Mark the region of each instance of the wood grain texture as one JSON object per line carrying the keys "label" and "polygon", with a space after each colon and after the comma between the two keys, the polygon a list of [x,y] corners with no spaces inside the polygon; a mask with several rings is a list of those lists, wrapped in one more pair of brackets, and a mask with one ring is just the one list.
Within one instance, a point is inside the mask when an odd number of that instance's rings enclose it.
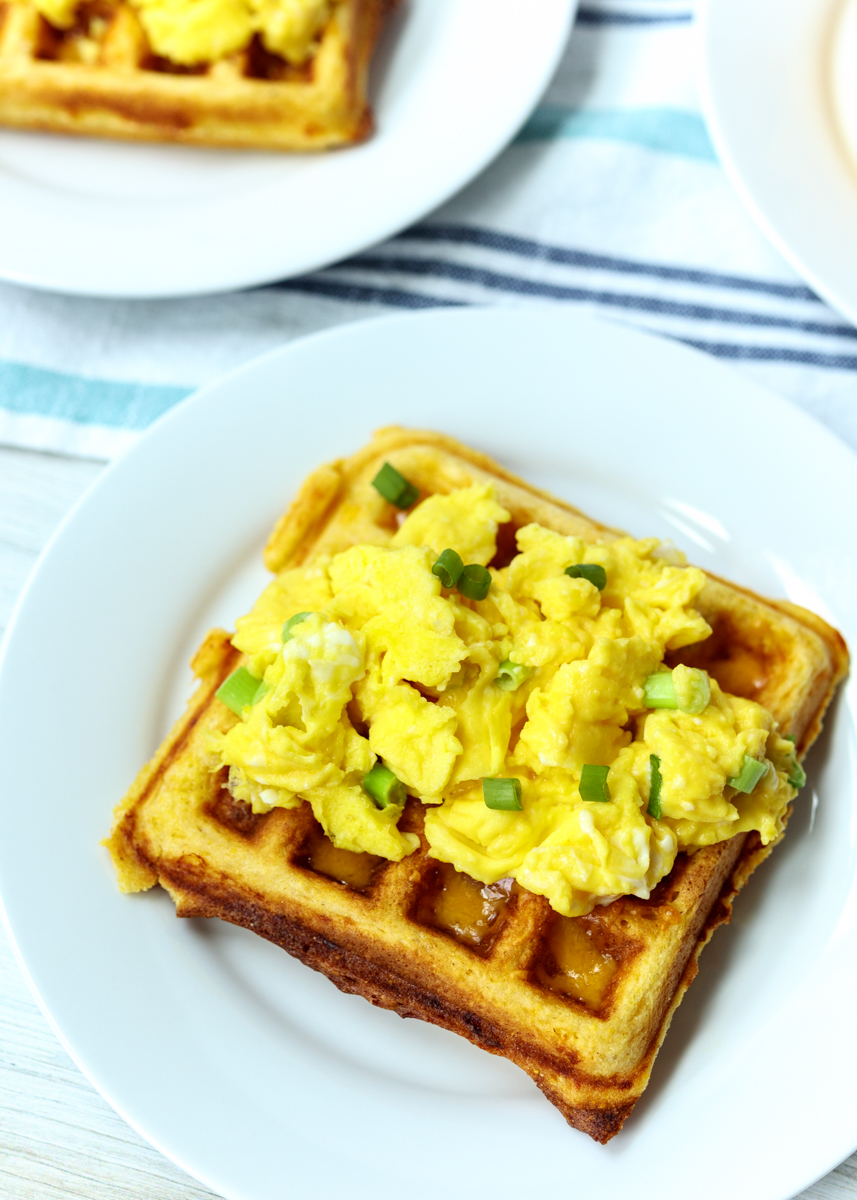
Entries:
{"label": "wood grain texture", "polygon": [[[83,1200],[210,1200],[215,1194],[198,1184],[138,1137],[95,1091],[75,1067],[31,997],[5,936],[0,928],[0,1195],[9,1200],[56,1200],[67,1197]],[[0,631],[6,628],[16,599],[40,551],[69,508],[101,471],[102,464],[0,448]],[[857,1154],[803,1194],[803,1200],[857,1200]]]}

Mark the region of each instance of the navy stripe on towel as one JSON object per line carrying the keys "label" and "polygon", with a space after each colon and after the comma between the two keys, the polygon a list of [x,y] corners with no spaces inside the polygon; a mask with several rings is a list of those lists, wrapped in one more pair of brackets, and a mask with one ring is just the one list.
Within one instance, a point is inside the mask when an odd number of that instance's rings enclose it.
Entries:
{"label": "navy stripe on towel", "polygon": [[576,18],[577,24],[589,26],[657,26],[690,24],[693,20],[693,13],[689,11],[670,14],[642,14],[626,12],[614,12],[586,7],[580,7]]}
{"label": "navy stripe on towel", "polygon": [[517,255],[521,257],[587,269],[595,269],[736,290],[753,292],[804,301],[818,301],[817,295],[805,285],[785,283],[701,269],[675,266],[601,254],[565,247],[473,226],[431,223],[412,227],[400,235],[397,240],[414,240],[424,242],[470,245]]}
{"label": "navy stripe on towel", "polygon": [[[727,359],[814,366],[822,368],[844,370],[857,370],[857,356],[827,354],[787,347],[752,346],[728,343],[716,343],[695,339],[677,337],[673,339],[700,350]],[[422,308],[463,306],[397,289],[341,284],[334,281],[297,278],[273,285],[278,289],[324,296],[331,299],[383,304],[411,309]]]}
{"label": "navy stripe on towel", "polygon": [[716,356],[737,360],[764,362],[777,362],[818,367],[837,370],[857,370],[857,356],[837,354],[827,354],[806,350],[784,347],[752,346],[727,343],[714,343],[703,340],[676,338],[685,344]]}
{"label": "navy stripe on towel", "polygon": [[332,299],[362,303],[376,303],[401,308],[414,310],[443,307],[462,307],[460,302],[430,297],[396,288],[365,286],[309,277],[298,277],[266,286],[272,289],[316,295]]}
{"label": "navy stripe on towel", "polygon": [[666,299],[658,297],[549,283],[444,260],[417,257],[361,255],[337,265],[336,270],[362,270],[409,275],[424,278],[445,279],[460,283],[473,284],[494,291],[553,300],[596,303],[608,307],[649,313],[675,318],[717,322],[743,326],[793,330],[825,336],[857,339],[857,329],[849,325],[801,319]]}

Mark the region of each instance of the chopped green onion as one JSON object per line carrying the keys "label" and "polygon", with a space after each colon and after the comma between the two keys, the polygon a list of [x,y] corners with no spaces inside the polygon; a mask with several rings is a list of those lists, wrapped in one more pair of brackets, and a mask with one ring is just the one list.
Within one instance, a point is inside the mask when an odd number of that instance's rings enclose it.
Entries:
{"label": "chopped green onion", "polygon": [[523,807],[521,797],[522,793],[520,780],[514,777],[506,778],[487,778],[482,778],[482,787],[484,803],[490,809],[508,811],[522,811]]}
{"label": "chopped green onion", "polygon": [[798,790],[804,786],[806,782],[806,775],[801,765],[795,761],[791,768],[788,778],[788,783],[793,787]]}
{"label": "chopped green onion", "polygon": [[768,770],[768,763],[745,755],[743,759],[741,770],[738,775],[727,779],[727,783],[739,792],[747,794],[751,793],[760,780],[764,777]]}
{"label": "chopped green onion", "polygon": [[385,462],[373,480],[372,485],[387,501],[401,509],[411,508],[419,496],[419,490],[395,469],[389,462]]}
{"label": "chopped green onion", "polygon": [[497,687],[507,691],[515,691],[528,678],[533,674],[534,668],[515,663],[509,658],[500,663],[494,682]]}
{"label": "chopped green onion", "polygon": [[440,579],[442,586],[448,589],[455,587],[464,568],[463,560],[455,550],[448,548],[441,553],[432,568],[432,573]]}
{"label": "chopped green onion", "polygon": [[379,809],[384,809],[391,805],[404,806],[407,797],[405,787],[394,773],[378,761],[363,778],[362,787],[373,800]]}
{"label": "chopped green onion", "polygon": [[781,736],[793,745],[789,753],[787,760],[789,772],[787,779],[788,783],[794,788],[798,790],[804,786],[806,782],[806,774],[796,757],[796,734],[785,734]]}
{"label": "chopped green onion", "polygon": [[645,681],[644,688],[644,701],[647,708],[666,708],[673,709],[678,708],[671,671],[663,671],[649,676]]}
{"label": "chopped green onion", "polygon": [[252,705],[268,691],[267,685],[249,672],[246,667],[241,666],[229,676],[215,693],[218,699],[236,714],[241,717],[244,707]]}
{"label": "chopped green onion", "polygon": [[601,565],[595,564],[584,563],[570,566],[566,568],[564,573],[573,578],[585,578],[599,590],[603,590],[606,585],[607,579],[605,568]]}
{"label": "chopped green onion", "polygon": [[649,676],[644,683],[644,703],[649,708],[677,709],[689,715],[697,715],[705,710],[710,701],[710,682],[707,672],[679,664],[673,671],[662,671]]}
{"label": "chopped green onion", "polygon": [[609,802],[611,798],[607,783],[609,767],[589,764],[585,764],[582,768],[579,789],[581,799],[588,802]]}
{"label": "chopped green onion", "polygon": [[250,706],[254,706],[271,691],[271,688],[263,679],[259,684]]}
{"label": "chopped green onion", "polygon": [[[793,749],[789,757],[789,781],[792,787],[796,787],[799,792],[807,780],[807,774],[795,756]],[[790,742],[793,738],[789,738]]]}
{"label": "chopped green onion", "polygon": [[649,756],[651,772],[650,783],[650,790],[647,810],[649,815],[657,820],[661,818],[660,792],[663,780],[660,770],[660,757],[653,754]]}
{"label": "chopped green onion", "polygon": [[283,627],[282,634],[282,641],[285,643],[292,639],[292,628],[314,614],[311,612],[300,612],[289,618]]}
{"label": "chopped green onion", "polygon": [[471,564],[464,567],[458,580],[456,586],[460,594],[469,599],[477,601],[485,599],[491,586],[491,575],[487,568],[479,564]]}

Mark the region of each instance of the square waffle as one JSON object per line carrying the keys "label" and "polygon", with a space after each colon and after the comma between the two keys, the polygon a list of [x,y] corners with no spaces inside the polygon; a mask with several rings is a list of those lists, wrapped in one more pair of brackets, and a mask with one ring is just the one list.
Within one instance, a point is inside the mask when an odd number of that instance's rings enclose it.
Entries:
{"label": "square waffle", "polygon": [[199,67],[183,68],[153,54],[133,6],[120,0],[89,0],[80,7],[74,27],[65,31],[52,27],[31,3],[0,0],[0,125],[125,139],[284,150],[315,150],[361,141],[372,131],[372,116],[366,93],[369,62],[382,25],[395,0],[338,0],[314,55],[299,68],[266,51],[256,38],[245,51]]}
{"label": "square waffle", "polygon": [[[574,1127],[604,1143],[616,1134],[642,1092],[673,1013],[697,971],[698,955],[718,925],[729,919],[734,895],[769,851],[754,832],[680,857],[647,901],[628,895],[574,920],[554,913],[546,900],[505,881],[485,886],[428,856],[422,829],[423,805],[409,799],[399,827],[420,835],[420,849],[399,863],[336,849],[317,825],[308,804],[258,815],[226,789],[226,772],[212,773],[206,747],[210,733],[226,731],[237,720],[213,695],[242,659],[225,632],[211,632],[192,664],[201,682],[185,713],[117,809],[109,847],[123,890],[137,892],[160,882],[174,899],[179,916],[219,917],[262,935],[326,976],[341,990],[362,995],[376,1005],[440,1025],[521,1066]],[[426,496],[490,480],[513,519],[499,531],[496,565],[503,566],[514,555],[514,531],[531,522],[594,542],[619,535],[521,481],[490,460],[442,435],[393,428],[381,431],[364,451],[314,471],[270,538],[264,560],[274,573],[362,543],[384,542],[397,517],[370,485],[382,462],[389,461]],[[669,658],[703,666],[726,688],[767,706],[803,754],[820,730],[822,714],[848,664],[843,639],[820,618],[789,603],[762,599],[710,576],[696,605],[714,629],[708,640]]]}

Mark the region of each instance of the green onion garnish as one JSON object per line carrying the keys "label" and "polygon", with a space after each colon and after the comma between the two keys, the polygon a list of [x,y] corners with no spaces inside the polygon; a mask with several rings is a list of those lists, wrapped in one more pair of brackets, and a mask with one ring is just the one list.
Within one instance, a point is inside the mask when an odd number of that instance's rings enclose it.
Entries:
{"label": "green onion garnish", "polygon": [[743,759],[741,770],[737,776],[728,778],[727,783],[737,791],[746,794],[751,793],[760,780],[764,777],[768,770],[768,764],[752,757],[745,755]]}
{"label": "green onion garnish", "polygon": [[607,579],[605,568],[601,565],[595,564],[584,563],[570,566],[566,568],[564,573],[573,578],[582,578],[586,579],[596,587],[599,591],[604,589],[606,585]]}
{"label": "green onion garnish", "polygon": [[788,783],[793,787],[798,790],[804,786],[806,782],[806,775],[801,765],[796,758],[796,734],[785,734],[781,736],[793,745],[788,757],[788,763],[789,773],[787,777]]}
{"label": "green onion garnish", "polygon": [[649,799],[647,808],[648,814],[657,820],[661,818],[660,792],[663,780],[660,770],[660,758],[653,754],[649,756],[651,770]]}
{"label": "green onion garnish", "polygon": [[673,671],[663,671],[649,676],[644,683],[644,701],[647,707],[677,709],[689,715],[697,715],[705,710],[710,701],[710,681],[706,671],[680,665]]}
{"label": "green onion garnish", "polygon": [[419,490],[395,469],[389,462],[385,462],[373,480],[372,485],[387,501],[401,509],[411,508],[419,496]]}
{"label": "green onion garnish", "polygon": [[442,586],[448,589],[455,587],[462,573],[464,566],[462,559],[455,550],[448,548],[441,553],[432,568],[432,573],[440,579]]}
{"label": "green onion garnish", "polygon": [[494,682],[496,686],[507,691],[515,691],[527,679],[533,674],[534,668],[515,663],[509,658],[500,663]]}
{"label": "green onion garnish", "polygon": [[482,778],[482,787],[484,803],[489,809],[509,811],[522,811],[523,807],[521,797],[522,793],[520,780],[516,777],[502,778],[487,778]]}
{"label": "green onion garnish", "polygon": [[244,707],[251,706],[265,695],[269,689],[265,683],[254,676],[242,665],[229,676],[215,693],[218,699],[234,712],[238,717],[242,715]]}
{"label": "green onion garnish", "polygon": [[789,772],[787,778],[789,784],[794,788],[798,790],[804,786],[806,782],[806,775],[804,769],[797,760],[796,756],[795,735],[785,735],[787,740],[792,743],[792,747],[788,756],[787,763]]}
{"label": "green onion garnish", "polygon": [[666,708],[673,709],[678,708],[671,671],[664,671],[648,676],[644,685],[644,701],[647,708]]}
{"label": "green onion garnish", "polygon": [[788,778],[788,783],[793,787],[798,790],[804,786],[806,782],[806,775],[801,765],[795,761],[791,768]]}
{"label": "green onion garnish", "polygon": [[292,628],[306,619],[314,614],[311,612],[300,612],[289,618],[283,627],[282,634],[282,641],[285,643],[292,639]]}
{"label": "green onion garnish", "polygon": [[588,802],[609,802],[611,798],[607,783],[609,767],[589,764],[585,764],[582,768],[579,789],[581,799]]}
{"label": "green onion garnish", "polygon": [[378,761],[363,778],[362,787],[373,800],[379,809],[384,809],[391,805],[404,806],[407,797],[405,787],[394,773]]}
{"label": "green onion garnish", "polygon": [[477,564],[464,565],[456,586],[460,594],[469,599],[476,601],[485,600],[491,585],[491,577],[487,567]]}

